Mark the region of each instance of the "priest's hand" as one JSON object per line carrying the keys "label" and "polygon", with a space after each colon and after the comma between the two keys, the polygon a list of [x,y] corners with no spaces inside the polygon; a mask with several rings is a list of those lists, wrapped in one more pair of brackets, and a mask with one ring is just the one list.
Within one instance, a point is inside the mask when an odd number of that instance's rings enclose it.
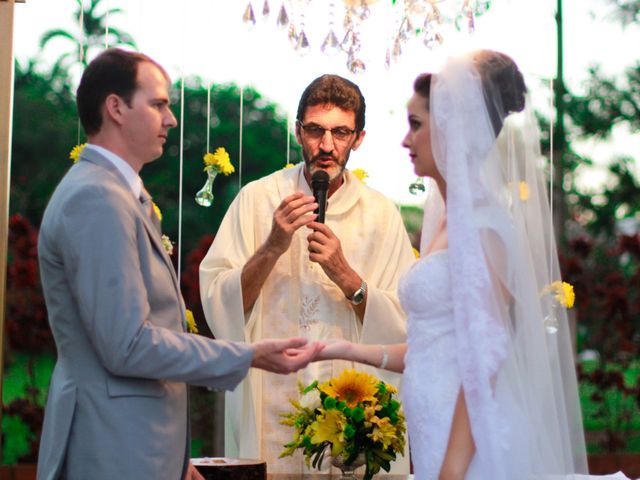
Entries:
{"label": "priest's hand", "polygon": [[302,338],[292,338],[288,339],[267,339],[258,341],[252,344],[254,353],[251,365],[253,367],[280,374],[286,374],[294,372],[304,367],[317,356],[322,347],[320,343],[316,342],[308,343],[306,339]]}
{"label": "priest's hand", "polygon": [[281,204],[277,208],[273,215],[272,228],[266,242],[265,247],[280,256],[287,251],[291,243],[292,237],[296,230],[303,226],[307,225],[317,218],[317,214],[311,213],[319,207],[313,196],[306,196],[301,192],[296,192],[282,200]]}
{"label": "priest's hand", "polygon": [[330,279],[342,290],[346,297],[351,296],[360,286],[362,281],[358,274],[352,269],[344,256],[340,241],[328,226],[314,221],[307,226],[314,231],[307,237],[308,243],[309,259],[313,262],[318,263]]}

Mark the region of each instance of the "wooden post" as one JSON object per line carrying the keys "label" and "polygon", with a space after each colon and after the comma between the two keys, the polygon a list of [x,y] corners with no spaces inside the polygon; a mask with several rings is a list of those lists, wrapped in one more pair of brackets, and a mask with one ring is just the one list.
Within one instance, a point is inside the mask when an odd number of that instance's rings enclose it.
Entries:
{"label": "wooden post", "polygon": [[[2,422],[2,398],[4,347],[4,330],[6,279],[8,244],[8,226],[11,148],[13,100],[14,63],[13,42],[14,7],[17,0],[0,0],[0,51],[0,426]],[[2,439],[0,435],[0,452],[2,452]]]}

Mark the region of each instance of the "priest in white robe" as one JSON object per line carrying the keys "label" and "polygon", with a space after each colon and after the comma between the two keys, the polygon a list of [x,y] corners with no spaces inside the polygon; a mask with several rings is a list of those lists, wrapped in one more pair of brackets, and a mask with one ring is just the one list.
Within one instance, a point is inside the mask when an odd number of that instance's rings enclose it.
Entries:
{"label": "priest in white robe", "polygon": [[[400,215],[394,204],[381,194],[365,185],[345,167],[351,151],[356,150],[364,138],[364,100],[357,86],[336,75],[326,75],[313,81],[303,94],[298,111],[297,138],[302,147],[304,161],[293,168],[281,170],[244,187],[231,205],[200,268],[201,298],[206,318],[216,338],[251,342],[266,337],[287,337],[302,335],[312,340],[338,338],[369,344],[399,343],[406,340],[405,316],[396,297],[398,278],[416,260]],[[282,377],[253,370],[239,387],[226,396],[225,453],[229,457],[261,458],[267,461],[269,473],[301,473],[306,469],[302,453],[279,459],[284,444],[292,440],[293,430],[280,424],[280,413],[290,410],[289,399],[298,398],[298,381],[306,385],[315,380],[325,381],[348,368],[368,369],[343,360],[312,364],[297,374]],[[318,170],[326,170],[330,178],[325,224],[316,223],[313,210],[317,207],[310,186],[311,175]],[[399,387],[401,375],[370,368],[372,374]],[[409,458],[400,458],[393,464],[392,473],[408,473]]]}

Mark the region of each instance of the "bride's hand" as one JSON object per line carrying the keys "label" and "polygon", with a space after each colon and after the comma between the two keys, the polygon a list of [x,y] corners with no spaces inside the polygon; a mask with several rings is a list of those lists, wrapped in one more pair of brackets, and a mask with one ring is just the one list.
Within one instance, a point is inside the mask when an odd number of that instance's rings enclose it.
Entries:
{"label": "bride's hand", "polygon": [[314,361],[339,359],[344,360],[352,360],[351,355],[353,344],[354,343],[341,339],[322,340],[323,347],[316,357]]}
{"label": "bride's hand", "polygon": [[[317,353],[311,361],[314,362],[326,360],[333,360],[337,359],[344,360],[352,360],[351,356],[352,356],[353,343],[342,339],[329,339],[327,340],[322,340],[315,342],[320,345],[319,351]],[[295,355],[300,353],[301,349],[296,348],[286,349],[286,355]]]}

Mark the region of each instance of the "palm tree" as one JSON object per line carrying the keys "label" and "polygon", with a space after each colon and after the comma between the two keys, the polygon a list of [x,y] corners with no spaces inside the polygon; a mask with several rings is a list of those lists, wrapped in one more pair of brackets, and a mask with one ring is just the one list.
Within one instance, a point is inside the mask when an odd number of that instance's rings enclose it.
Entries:
{"label": "palm tree", "polygon": [[125,45],[136,48],[136,44],[131,35],[111,26],[109,20],[112,15],[124,12],[121,8],[108,8],[102,12],[98,12],[102,0],[89,0],[87,7],[82,3],[86,0],[75,0],[78,6],[74,14],[75,18],[82,18],[82,30],[79,35],[71,33],[62,29],[52,29],[44,33],[40,40],[41,52],[52,40],[61,39],[71,42],[73,48],[59,57],[53,67],[53,71],[67,70],[75,65],[86,66],[92,57],[91,52],[95,50],[100,50],[104,48],[105,42],[110,46]]}

